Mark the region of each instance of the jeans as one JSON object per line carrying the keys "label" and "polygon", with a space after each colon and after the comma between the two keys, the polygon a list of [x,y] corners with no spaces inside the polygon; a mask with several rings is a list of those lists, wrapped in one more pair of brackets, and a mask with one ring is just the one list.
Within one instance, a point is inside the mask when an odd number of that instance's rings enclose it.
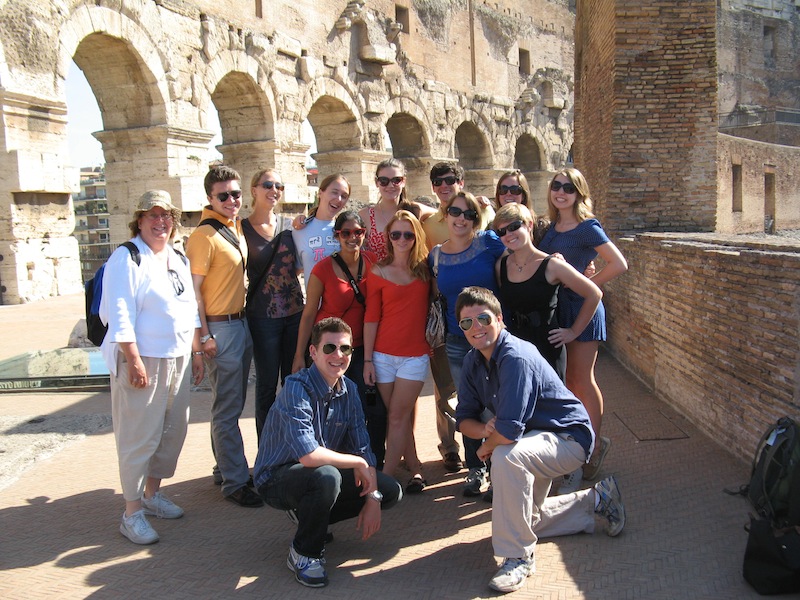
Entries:
{"label": "jeans", "polygon": [[[296,510],[298,526],[293,543],[294,550],[302,555],[320,559],[323,555],[326,534],[329,524],[356,517],[368,499],[360,496],[361,488],[356,485],[353,469],[339,469],[329,464],[309,469],[298,462],[280,467],[269,481],[259,487],[259,493],[268,505],[279,510]],[[392,508],[402,497],[402,488],[396,480],[378,471],[377,476],[378,489],[383,495],[381,510]]]}
{"label": "jeans", "polygon": [[275,401],[279,374],[282,385],[291,371],[296,345],[301,313],[280,318],[247,318],[253,342],[253,356],[256,373],[255,396],[255,422],[259,440],[269,410]]}
{"label": "jeans", "polygon": [[[447,334],[445,346],[449,365],[453,380],[457,391],[461,382],[461,376],[463,361],[466,355],[472,347],[462,333],[456,334]],[[482,440],[476,440],[463,435],[465,454],[465,464],[468,469],[485,468],[486,464],[477,457],[477,451],[482,444]]]}
{"label": "jeans", "polygon": [[373,397],[375,403],[367,404],[366,385],[363,378],[364,362],[364,349],[362,345],[353,349],[350,365],[345,374],[350,379],[357,385],[365,418],[367,430],[370,440],[370,448],[376,457],[378,470],[384,464],[387,427],[387,411],[384,403],[378,392]]}

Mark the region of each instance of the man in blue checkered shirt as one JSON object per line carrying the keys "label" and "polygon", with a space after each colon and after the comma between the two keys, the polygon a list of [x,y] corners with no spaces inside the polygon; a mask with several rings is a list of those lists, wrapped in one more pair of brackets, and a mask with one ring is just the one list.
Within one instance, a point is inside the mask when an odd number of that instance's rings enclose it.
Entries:
{"label": "man in blue checkered shirt", "polygon": [[318,322],[312,330],[310,350],[313,365],[288,377],[268,415],[262,433],[255,468],[255,484],[264,501],[274,508],[289,511],[290,518],[298,523],[287,561],[298,582],[308,587],[322,587],[328,584],[323,558],[328,525],[342,520],[358,517],[357,526],[365,540],[380,530],[381,510],[395,505],[402,498],[402,488],[396,480],[375,470],[376,460],[371,450],[356,384],[344,377],[352,352],[352,334],[349,326],[339,318],[326,318]]}

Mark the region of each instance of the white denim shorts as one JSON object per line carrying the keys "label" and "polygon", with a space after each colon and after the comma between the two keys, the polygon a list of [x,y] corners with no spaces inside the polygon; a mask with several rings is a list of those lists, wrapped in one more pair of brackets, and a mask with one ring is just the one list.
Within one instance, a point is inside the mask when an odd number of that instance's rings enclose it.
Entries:
{"label": "white denim shorts", "polygon": [[413,381],[425,381],[427,378],[429,362],[429,354],[413,357],[396,356],[375,351],[373,354],[373,365],[375,369],[377,383],[391,383],[400,378]]}

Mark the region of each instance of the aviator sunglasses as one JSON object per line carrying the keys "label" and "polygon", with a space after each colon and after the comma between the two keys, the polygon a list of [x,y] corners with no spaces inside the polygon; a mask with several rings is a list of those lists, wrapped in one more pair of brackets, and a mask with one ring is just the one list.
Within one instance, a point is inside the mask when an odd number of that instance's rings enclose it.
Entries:
{"label": "aviator sunglasses", "polygon": [[237,201],[242,195],[242,190],[232,190],[230,191],[222,192],[217,194],[216,197],[220,202],[226,202],[230,196],[232,198]]}
{"label": "aviator sunglasses", "polygon": [[461,208],[453,206],[447,207],[447,214],[457,218],[463,214],[464,219],[468,220],[473,221],[477,220],[478,216],[477,211],[471,209],[463,210]]}
{"label": "aviator sunglasses", "polygon": [[411,241],[415,239],[415,233],[408,231],[393,231],[388,234],[392,241],[397,241],[401,239],[401,237],[406,240]]}
{"label": "aviator sunglasses", "polygon": [[523,220],[515,220],[504,227],[498,228],[495,230],[498,236],[502,238],[508,233],[516,231],[521,228],[523,224]]}
{"label": "aviator sunglasses", "polygon": [[266,190],[270,190],[274,187],[277,191],[283,191],[285,187],[283,183],[277,182],[269,181],[265,181],[261,183],[260,182],[259,186]]}
{"label": "aviator sunglasses", "polygon": [[459,321],[459,326],[464,332],[469,331],[473,326],[475,319],[481,326],[485,327],[489,326],[492,322],[492,315],[487,313],[482,313],[474,317],[468,317],[464,318]]}
{"label": "aviator sunglasses", "polygon": [[338,348],[342,355],[347,356],[351,355],[353,351],[353,346],[345,344],[338,346],[332,343],[327,343],[322,346],[322,350],[324,354],[329,355],[331,354]]}
{"label": "aviator sunglasses", "polygon": [[555,180],[551,183],[550,188],[551,190],[556,192],[563,189],[564,193],[569,194],[574,194],[577,190],[576,186],[573,183],[556,181]]}
{"label": "aviator sunglasses", "polygon": [[367,229],[361,228],[354,229],[344,229],[336,230],[337,234],[344,239],[349,239],[352,234],[355,237],[361,237],[365,235]]}
{"label": "aviator sunglasses", "polygon": [[401,176],[391,178],[382,176],[376,178],[377,183],[382,187],[386,187],[391,183],[396,186],[398,186],[404,181],[405,177],[399,177]]}
{"label": "aviator sunglasses", "polygon": [[509,194],[517,196],[522,195],[523,191],[522,187],[518,185],[510,185],[512,186],[504,185],[499,186],[499,191],[500,195]]}
{"label": "aviator sunglasses", "polygon": [[448,177],[437,178],[431,179],[433,187],[440,187],[443,183],[449,186],[453,185],[459,180],[454,176],[446,176]]}

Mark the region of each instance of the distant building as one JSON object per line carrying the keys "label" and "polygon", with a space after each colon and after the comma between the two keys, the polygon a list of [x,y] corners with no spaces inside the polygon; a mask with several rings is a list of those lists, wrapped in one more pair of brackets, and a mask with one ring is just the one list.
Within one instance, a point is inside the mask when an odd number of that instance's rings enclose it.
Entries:
{"label": "distant building", "polygon": [[107,260],[114,248],[110,238],[108,201],[106,195],[106,185],[103,167],[85,167],[80,169],[80,193],[72,195],[76,221],[74,236],[78,239],[82,278],[84,282],[91,278],[99,267]]}

